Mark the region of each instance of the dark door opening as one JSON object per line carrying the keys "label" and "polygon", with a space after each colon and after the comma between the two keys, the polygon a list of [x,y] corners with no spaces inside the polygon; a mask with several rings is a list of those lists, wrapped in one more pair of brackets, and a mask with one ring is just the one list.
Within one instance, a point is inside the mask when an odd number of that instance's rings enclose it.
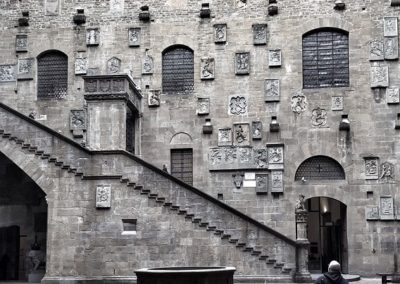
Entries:
{"label": "dark door opening", "polygon": [[19,226],[11,226],[9,227],[4,227],[0,228],[0,280],[18,280],[19,262],[19,254],[20,244],[19,242],[20,230]]}
{"label": "dark door opening", "polygon": [[330,261],[335,260],[342,264],[342,272],[347,272],[347,247],[346,224],[346,205],[334,199],[325,197],[316,197],[307,200],[306,206],[307,206],[309,213],[307,235],[310,242],[309,261],[309,271],[319,273],[326,272]]}

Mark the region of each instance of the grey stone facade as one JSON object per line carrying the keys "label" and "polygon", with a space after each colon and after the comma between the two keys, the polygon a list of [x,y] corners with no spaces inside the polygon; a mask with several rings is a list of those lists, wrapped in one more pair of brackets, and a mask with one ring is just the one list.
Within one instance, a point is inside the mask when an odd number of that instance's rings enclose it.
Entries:
{"label": "grey stone facade", "polygon": [[[72,20],[77,8],[75,3],[55,0],[35,1],[24,4],[23,10],[29,10],[29,26],[18,26],[22,8],[14,0],[0,3],[1,40],[0,47],[0,102],[27,116],[33,112],[40,121],[32,122],[3,109],[0,129],[22,139],[74,168],[71,172],[36,156],[6,137],[0,138],[0,150],[30,176],[47,195],[49,222],[46,281],[53,283],[73,277],[80,279],[131,279],[134,269],[145,267],[227,265],[236,267],[238,277],[265,275],[287,280],[294,274],[296,226],[294,219],[295,204],[299,193],[307,198],[328,197],[346,205],[346,249],[342,261],[345,272],[370,276],[378,272],[392,272],[395,267],[394,258],[400,254],[400,211],[399,138],[395,128],[399,101],[398,20],[400,7],[391,6],[388,0],[346,1],[346,10],[334,10],[333,1],[278,1],[279,14],[268,16],[268,1],[258,0],[249,1],[217,0],[210,2],[211,18],[199,18],[199,1],[182,0],[148,1],[84,1],[79,4],[86,16],[86,23],[78,26]],[[318,28],[341,29],[349,34],[349,87],[303,89],[302,35]],[[90,75],[88,70],[98,70],[98,75],[129,74],[130,81],[143,94],[135,121],[134,154],[142,160],[124,152],[112,151],[126,149],[127,118],[130,114],[129,98],[105,98],[108,92],[86,100],[90,88],[101,89],[101,85],[84,85],[84,74]],[[194,51],[194,81],[192,95],[165,95],[162,90],[162,51],[174,45],[185,45]],[[66,98],[56,100],[37,99],[38,76],[37,57],[49,50],[59,50],[68,56],[68,89]],[[308,158],[322,155],[336,160],[344,170],[346,179],[333,181],[295,180],[297,169]],[[193,148],[193,184],[195,191],[166,174],[159,173],[155,167],[171,169],[171,150]],[[87,110],[85,130],[72,128],[69,123],[72,110]],[[136,219],[136,236],[122,235],[123,219]],[[96,192],[100,187],[110,189],[110,203],[96,203]],[[148,5],[151,21],[147,22],[138,19],[141,5]],[[205,117],[211,119],[215,131],[205,135],[202,130]],[[268,126],[273,115],[279,119],[280,131],[271,133]],[[350,131],[338,130],[343,115],[349,115]],[[246,253],[236,247],[240,243],[228,240],[243,239],[253,251]],[[276,262],[259,264],[260,257],[268,254]],[[261,135],[252,131],[253,122],[262,122]],[[215,229],[223,225],[227,237],[221,238]],[[279,51],[279,60],[271,63],[271,51]],[[258,254],[258,245],[274,249]],[[246,133],[245,137],[235,135],[240,125]],[[193,219],[192,212],[203,221],[203,228]],[[222,167],[212,162],[230,158],[232,163],[221,162]],[[256,37],[257,25],[262,26],[262,37]],[[159,197],[170,199],[171,204],[164,206]],[[278,161],[275,155],[277,146],[283,155]],[[55,132],[41,128],[34,123],[41,123]],[[243,177],[238,187],[235,177]],[[271,81],[279,86],[272,90]],[[223,195],[223,201],[214,200]],[[241,214],[259,223],[247,220]]]}

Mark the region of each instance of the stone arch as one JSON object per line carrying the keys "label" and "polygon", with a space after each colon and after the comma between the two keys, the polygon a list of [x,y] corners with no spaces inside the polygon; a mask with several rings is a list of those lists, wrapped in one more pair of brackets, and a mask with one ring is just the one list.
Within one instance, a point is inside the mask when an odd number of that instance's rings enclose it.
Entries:
{"label": "stone arch", "polygon": [[174,134],[171,139],[170,141],[170,145],[191,145],[193,142],[192,136],[185,132],[179,132],[175,134]]}
{"label": "stone arch", "polygon": [[295,181],[320,180],[344,180],[346,177],[345,172],[342,166],[337,161],[330,157],[321,155],[316,155],[318,156],[313,156],[303,161],[298,167],[295,174]]}
{"label": "stone arch", "polygon": [[314,30],[326,28],[330,28],[334,29],[341,30],[348,33],[351,29],[351,24],[343,19],[331,17],[326,17],[322,18],[315,18],[309,21],[306,21],[300,28],[301,35],[303,35],[309,32]]}

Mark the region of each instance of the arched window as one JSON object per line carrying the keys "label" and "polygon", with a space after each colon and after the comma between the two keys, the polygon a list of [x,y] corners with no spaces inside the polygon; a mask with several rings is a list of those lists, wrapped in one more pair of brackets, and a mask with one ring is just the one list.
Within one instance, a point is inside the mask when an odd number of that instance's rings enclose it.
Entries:
{"label": "arched window", "polygon": [[38,91],[37,96],[41,99],[56,99],[63,98],[67,95],[68,79],[68,57],[63,53],[59,51],[51,51],[41,54],[38,58]]}
{"label": "arched window", "polygon": [[309,158],[302,163],[297,170],[295,176],[295,180],[341,180],[345,179],[345,173],[342,167],[338,162],[331,158],[326,156],[315,156],[310,158]]}
{"label": "arched window", "polygon": [[303,88],[307,89],[312,88],[349,87],[349,57],[348,34],[347,32],[335,29],[318,29],[305,34],[303,38]]}
{"label": "arched window", "polygon": [[194,78],[194,65],[193,52],[190,48],[183,46],[179,45],[168,48],[164,51],[162,57],[162,85],[163,93],[170,94],[190,94],[193,92]]}

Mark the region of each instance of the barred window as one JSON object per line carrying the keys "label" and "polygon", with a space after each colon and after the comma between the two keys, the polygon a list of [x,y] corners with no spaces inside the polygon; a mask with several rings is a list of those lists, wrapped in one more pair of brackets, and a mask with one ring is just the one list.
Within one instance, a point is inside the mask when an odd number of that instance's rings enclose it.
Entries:
{"label": "barred window", "polygon": [[303,88],[307,89],[312,88],[349,87],[349,56],[348,33],[343,31],[330,29],[320,29],[318,30],[309,32],[303,36]]}
{"label": "barred window", "polygon": [[193,51],[187,47],[183,46],[174,46],[169,48],[163,52],[162,61],[162,88],[164,93],[169,94],[190,94],[193,92],[194,80],[194,66]]}
{"label": "barred window", "polygon": [[295,176],[295,180],[341,180],[345,179],[345,173],[342,167],[338,162],[331,158],[326,156],[315,156],[310,158],[309,158],[302,163],[297,170]]}
{"label": "barred window", "polygon": [[192,185],[193,183],[193,150],[191,149],[172,149],[171,152],[171,175],[175,176],[176,178],[180,179],[188,184]]}
{"label": "barred window", "polygon": [[51,51],[43,54],[38,57],[38,92],[37,96],[41,99],[58,99],[63,98],[67,95],[68,77],[68,57],[63,53],[59,51]]}

